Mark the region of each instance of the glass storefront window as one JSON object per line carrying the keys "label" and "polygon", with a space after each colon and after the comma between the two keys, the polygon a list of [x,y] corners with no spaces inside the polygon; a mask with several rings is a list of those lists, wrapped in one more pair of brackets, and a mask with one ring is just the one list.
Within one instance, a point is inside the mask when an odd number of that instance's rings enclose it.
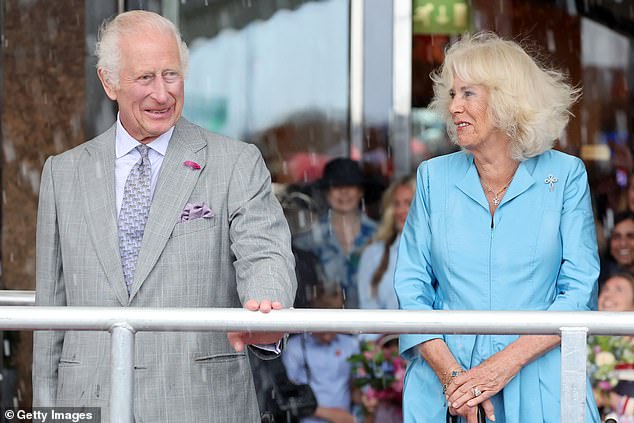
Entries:
{"label": "glass storefront window", "polygon": [[[179,13],[180,26],[190,48],[190,66],[185,88],[186,96],[184,115],[195,123],[221,134],[256,143],[260,148],[276,183],[310,182],[319,177],[324,163],[331,157],[346,156],[348,148],[348,56],[349,6],[347,0],[283,2],[293,7],[276,6],[274,2],[265,2],[269,7],[258,7],[255,1],[250,8],[184,2]],[[229,2],[244,5],[242,1]]]}

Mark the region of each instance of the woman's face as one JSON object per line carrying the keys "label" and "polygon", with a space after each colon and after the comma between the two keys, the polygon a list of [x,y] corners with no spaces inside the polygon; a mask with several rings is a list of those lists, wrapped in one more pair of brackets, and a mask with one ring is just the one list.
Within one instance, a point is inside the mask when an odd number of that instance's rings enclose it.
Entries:
{"label": "woman's face", "polygon": [[598,301],[598,306],[600,311],[634,311],[634,288],[628,280],[619,276],[615,276],[608,279],[601,290]]}
{"label": "woman's face", "polygon": [[345,185],[343,186],[336,186],[332,187],[328,190],[326,198],[329,206],[332,210],[342,213],[347,213],[358,210],[360,202],[363,196],[363,191],[359,186],[353,185]]}
{"label": "woman's face", "polygon": [[406,185],[401,185],[396,188],[392,200],[392,205],[394,212],[394,223],[396,231],[399,233],[401,232],[405,223],[414,194],[414,193],[410,187]]}
{"label": "woman's face", "polygon": [[622,267],[629,267],[634,265],[634,221],[627,219],[618,223],[614,228],[610,242],[610,253],[616,262]]}
{"label": "woman's face", "polygon": [[451,113],[457,136],[458,144],[462,147],[469,150],[476,150],[485,143],[502,134],[493,124],[488,113],[488,103],[489,97],[488,90],[482,85],[469,84],[456,77],[450,92],[451,100],[449,106],[449,112]]}

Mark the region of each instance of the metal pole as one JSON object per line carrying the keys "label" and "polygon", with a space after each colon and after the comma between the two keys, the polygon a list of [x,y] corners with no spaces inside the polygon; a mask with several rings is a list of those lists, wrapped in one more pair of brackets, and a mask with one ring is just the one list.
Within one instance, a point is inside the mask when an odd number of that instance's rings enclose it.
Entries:
{"label": "metal pole", "polygon": [[5,290],[0,292],[0,305],[7,306],[27,306],[35,304],[35,291],[19,290]]}
{"label": "metal pole", "polygon": [[164,17],[170,20],[180,30],[180,0],[163,0],[161,4],[162,8],[161,13]]}
{"label": "metal pole", "polygon": [[441,310],[427,311],[402,310],[316,309],[295,309],[275,310],[267,314],[238,308],[156,308],[134,307],[66,307],[44,306],[0,307],[0,330],[95,330],[110,331],[113,325],[124,322],[136,331],[225,331],[282,332],[298,333],[309,332],[371,333],[446,333],[481,334],[560,334],[563,327],[586,327],[589,333],[597,335],[634,335],[634,312],[571,312],[549,311],[456,311]]}
{"label": "metal pole", "polygon": [[566,423],[584,423],[586,416],[586,377],[587,335],[587,328],[583,327],[566,327],[561,329],[562,336],[561,345],[561,422]]}
{"label": "metal pole", "polygon": [[134,330],[126,324],[115,324],[111,330],[111,376],[110,399],[110,418],[112,423],[134,423],[134,413],[133,409],[134,391],[134,347],[135,337]]}
{"label": "metal pole", "polygon": [[395,176],[402,176],[411,172],[412,165],[410,156],[412,85],[412,1],[405,1],[395,0],[393,4],[393,55],[392,59],[393,67],[392,77],[393,93],[393,107],[390,125],[391,141]]}
{"label": "metal pole", "polygon": [[351,0],[350,5],[350,54],[349,52],[350,92],[349,102],[350,112],[350,157],[356,160],[360,159],[363,151],[363,112],[364,94],[363,90],[364,76],[364,0]]}

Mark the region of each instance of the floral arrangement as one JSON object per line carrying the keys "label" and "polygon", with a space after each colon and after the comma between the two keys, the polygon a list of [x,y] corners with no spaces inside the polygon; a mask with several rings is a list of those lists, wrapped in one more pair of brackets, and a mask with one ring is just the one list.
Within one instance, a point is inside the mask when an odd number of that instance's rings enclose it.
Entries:
{"label": "floral arrangement", "polygon": [[402,399],[403,385],[405,373],[406,363],[399,355],[397,349],[381,346],[374,342],[362,342],[360,353],[351,355],[348,360],[351,363],[353,383],[355,387],[361,388],[369,399],[373,399],[391,402],[400,406]]}
{"label": "floral arrangement", "polygon": [[588,339],[588,359],[590,379],[593,386],[603,392],[606,393],[612,390],[618,383],[618,379],[614,369],[618,364],[629,363],[634,363],[634,338],[630,337],[610,336],[590,336]]}

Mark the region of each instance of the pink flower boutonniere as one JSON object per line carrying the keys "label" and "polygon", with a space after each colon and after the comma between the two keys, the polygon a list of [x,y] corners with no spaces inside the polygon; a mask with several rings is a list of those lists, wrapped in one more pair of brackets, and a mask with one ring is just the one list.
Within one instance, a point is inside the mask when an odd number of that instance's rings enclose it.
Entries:
{"label": "pink flower boutonniere", "polygon": [[201,169],[201,166],[197,163],[193,161],[189,161],[189,160],[182,163],[186,166],[189,167],[194,170],[198,170]]}

